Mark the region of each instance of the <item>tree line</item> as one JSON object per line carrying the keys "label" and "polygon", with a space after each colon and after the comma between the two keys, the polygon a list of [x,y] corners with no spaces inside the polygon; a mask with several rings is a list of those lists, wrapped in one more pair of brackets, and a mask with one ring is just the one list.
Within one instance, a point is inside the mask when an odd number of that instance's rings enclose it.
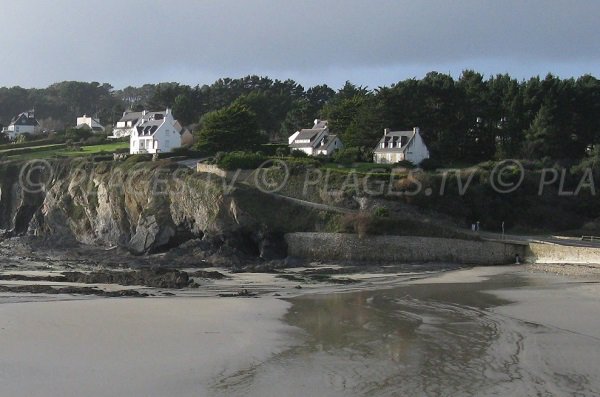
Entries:
{"label": "tree line", "polygon": [[[45,129],[60,129],[74,124],[76,117],[85,113],[99,117],[103,124],[114,124],[126,109],[138,110],[172,108],[175,116],[184,124],[200,131],[207,122],[215,136],[219,135],[218,127],[243,122],[232,127],[236,134],[248,134],[248,138],[282,142],[297,129],[310,127],[315,118],[327,119],[332,132],[339,134],[345,145],[366,153],[374,147],[385,128],[407,130],[419,126],[434,158],[469,163],[487,160],[519,157],[537,159],[581,159],[600,139],[600,81],[589,74],[577,78],[561,79],[550,74],[543,78],[533,77],[527,80],[518,80],[506,74],[487,77],[468,69],[456,79],[446,74],[431,72],[421,79],[407,79],[392,85],[373,89],[348,82],[337,91],[323,84],[306,89],[292,80],[274,80],[267,77],[249,76],[237,79],[223,78],[210,85],[192,86],[175,83],[150,84],[116,90],[108,83],[60,82],[43,89],[0,88],[0,123],[7,125],[13,116],[35,107],[37,117]],[[233,116],[230,122],[221,122],[229,116]]]}

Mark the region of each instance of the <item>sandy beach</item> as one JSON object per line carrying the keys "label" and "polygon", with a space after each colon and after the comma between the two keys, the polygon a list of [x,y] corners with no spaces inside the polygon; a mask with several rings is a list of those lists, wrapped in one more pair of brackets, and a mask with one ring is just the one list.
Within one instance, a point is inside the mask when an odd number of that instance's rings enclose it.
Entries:
{"label": "sandy beach", "polygon": [[233,374],[289,347],[293,340],[289,334],[295,330],[279,321],[290,304],[276,299],[253,299],[174,298],[146,299],[101,299],[70,301],[12,303],[0,305],[0,396],[207,396],[213,379]]}
{"label": "sandy beach", "polygon": [[504,267],[482,267],[447,272],[427,278],[399,281],[398,285],[363,289],[339,287],[283,299],[267,295],[256,298],[171,297],[161,298],[100,298],[0,304],[0,396],[280,396],[285,396],[502,395],[594,395],[600,386],[600,285],[596,281],[530,271],[520,266]]}

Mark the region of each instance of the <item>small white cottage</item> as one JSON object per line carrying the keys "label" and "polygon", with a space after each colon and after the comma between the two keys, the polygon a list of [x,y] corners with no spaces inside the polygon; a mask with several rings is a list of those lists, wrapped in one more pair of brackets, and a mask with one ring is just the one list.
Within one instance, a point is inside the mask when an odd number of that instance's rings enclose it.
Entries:
{"label": "small white cottage", "polygon": [[330,156],[337,150],[343,148],[343,144],[337,135],[331,134],[328,128],[328,122],[324,120],[315,119],[313,128],[309,129],[303,129],[296,132],[287,139],[291,150],[299,150],[304,152],[311,156],[317,156],[319,155]]}
{"label": "small white cottage", "polygon": [[178,122],[174,119],[170,108],[163,112],[150,112],[144,111],[140,113],[140,116],[133,129],[130,136],[130,153],[135,154],[148,153],[152,154],[169,152],[174,149],[182,146],[182,140],[181,131]]}
{"label": "small white cottage", "polygon": [[105,131],[105,129],[100,123],[97,119],[88,116],[84,114],[82,117],[78,117],[77,120],[76,124],[76,128],[79,129],[87,128],[91,130],[95,133],[100,133]]}
{"label": "small white cottage", "polygon": [[420,134],[419,128],[415,127],[412,131],[390,131],[390,129],[386,128],[382,137],[374,151],[374,163],[391,164],[406,160],[411,162],[416,165],[420,164],[423,160],[429,158],[429,152],[427,147]]}

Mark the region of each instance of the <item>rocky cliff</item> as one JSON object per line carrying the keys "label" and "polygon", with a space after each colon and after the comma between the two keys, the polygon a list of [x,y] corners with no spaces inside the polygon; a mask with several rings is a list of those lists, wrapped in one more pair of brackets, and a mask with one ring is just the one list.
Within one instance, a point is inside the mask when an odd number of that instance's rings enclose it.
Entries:
{"label": "rocky cliff", "polygon": [[123,162],[96,162],[78,159],[31,163],[5,163],[0,165],[0,228],[14,235],[35,235],[60,245],[75,242],[99,246],[121,246],[136,254],[145,254],[166,251],[193,241],[200,247],[210,251],[231,252],[268,259],[285,256],[284,232],[326,230],[334,220],[335,215],[298,206],[248,187],[233,187],[215,176],[199,174],[168,161],[149,162],[133,157]]}

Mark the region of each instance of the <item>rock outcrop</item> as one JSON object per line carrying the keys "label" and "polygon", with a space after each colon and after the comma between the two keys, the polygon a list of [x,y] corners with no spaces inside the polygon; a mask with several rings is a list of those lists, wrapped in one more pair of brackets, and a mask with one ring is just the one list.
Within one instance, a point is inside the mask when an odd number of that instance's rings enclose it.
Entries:
{"label": "rock outcrop", "polygon": [[202,248],[204,258],[215,254],[270,259],[285,258],[286,250],[283,234],[288,232],[323,230],[335,216],[325,212],[298,207],[246,186],[232,187],[215,176],[199,174],[166,160],[154,162],[142,161],[133,157],[125,161],[95,163],[89,160],[55,160],[36,167],[22,163],[0,163],[0,229],[8,230],[13,235],[35,235],[61,245],[73,242],[106,247],[121,246],[138,255],[168,251],[176,247],[186,247],[186,241],[195,242],[189,246]]}

